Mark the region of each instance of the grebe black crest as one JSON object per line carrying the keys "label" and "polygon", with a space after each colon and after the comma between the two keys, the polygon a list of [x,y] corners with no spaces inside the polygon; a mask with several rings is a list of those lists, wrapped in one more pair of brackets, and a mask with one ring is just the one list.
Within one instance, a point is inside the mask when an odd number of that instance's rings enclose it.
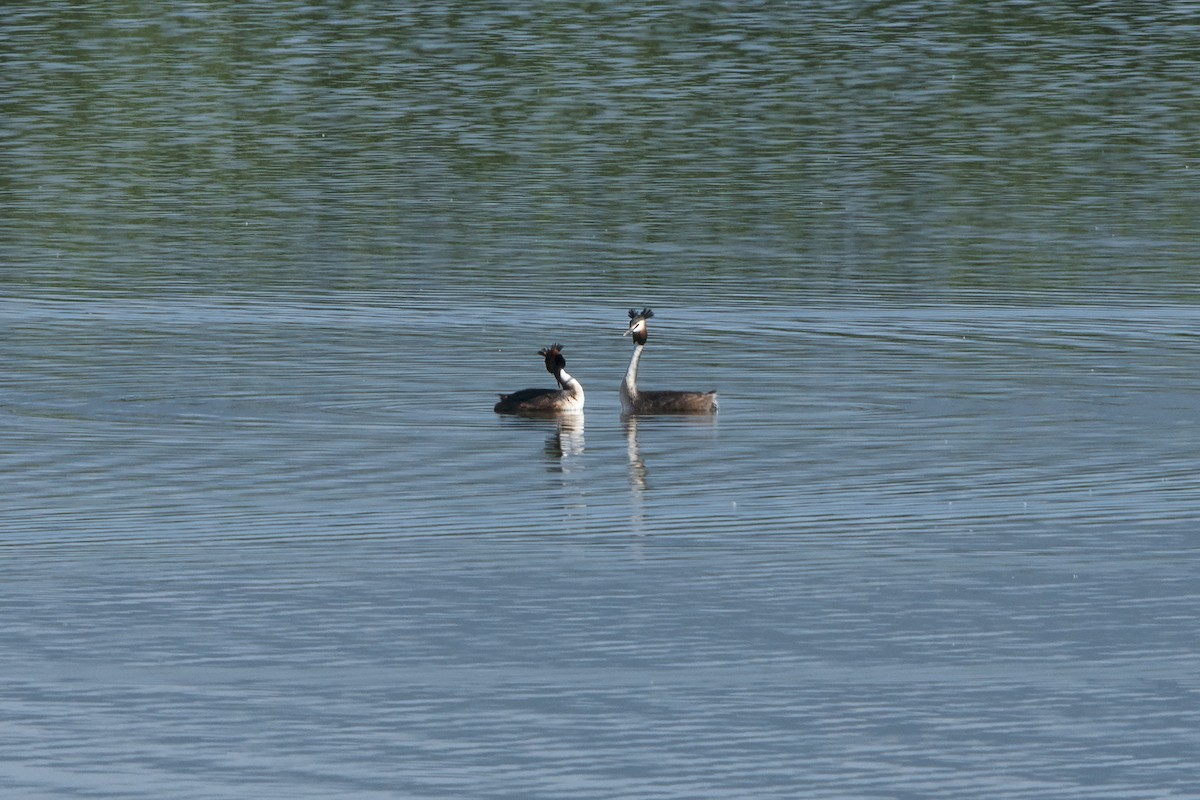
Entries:
{"label": "grebe black crest", "polygon": [[648,320],[654,316],[652,309],[644,308],[640,311],[629,309],[630,324],[624,335],[630,335],[635,344],[635,349],[625,377],[619,389],[623,414],[714,414],[718,410],[716,392],[650,391],[638,389],[637,382],[638,370],[641,356],[648,339]]}
{"label": "grebe black crest", "polygon": [[546,370],[554,376],[560,388],[552,389],[526,389],[510,394],[501,394],[499,402],[494,406],[495,413],[538,416],[581,411],[584,405],[584,391],[580,383],[565,371],[566,361],[562,354],[563,346],[557,343],[537,351],[539,356],[543,356]]}

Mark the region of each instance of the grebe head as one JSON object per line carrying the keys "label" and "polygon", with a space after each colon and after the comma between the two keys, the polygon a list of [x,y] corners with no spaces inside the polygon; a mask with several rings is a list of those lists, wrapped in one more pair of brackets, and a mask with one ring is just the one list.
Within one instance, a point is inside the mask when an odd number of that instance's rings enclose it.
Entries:
{"label": "grebe head", "polygon": [[654,315],[650,308],[644,308],[639,312],[635,309],[629,309],[630,324],[624,335],[631,335],[635,343],[641,345],[646,345],[648,329],[646,321]]}
{"label": "grebe head", "polygon": [[562,354],[563,345],[556,343],[538,351],[538,355],[544,356],[546,370],[551,374],[555,376],[560,383],[559,374],[561,370],[565,369],[566,362]]}

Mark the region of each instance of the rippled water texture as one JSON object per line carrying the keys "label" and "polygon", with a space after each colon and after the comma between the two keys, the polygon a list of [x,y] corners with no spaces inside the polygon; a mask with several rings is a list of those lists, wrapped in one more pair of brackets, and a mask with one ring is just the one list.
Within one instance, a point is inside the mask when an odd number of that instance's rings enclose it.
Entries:
{"label": "rippled water texture", "polygon": [[[520,6],[228,4],[17,4],[2,11],[0,266],[0,786],[5,797],[1088,798],[1195,798],[1200,726],[1197,663],[1200,317],[1197,280],[1198,25],[1183,5],[712,3],[658,6],[618,3]],[[720,391],[717,417],[621,417],[617,393],[632,347],[621,335],[631,306],[656,309],[641,376],[644,387]],[[492,414],[496,393],[551,384],[536,350],[557,340],[589,399],[580,418],[520,419]]]}

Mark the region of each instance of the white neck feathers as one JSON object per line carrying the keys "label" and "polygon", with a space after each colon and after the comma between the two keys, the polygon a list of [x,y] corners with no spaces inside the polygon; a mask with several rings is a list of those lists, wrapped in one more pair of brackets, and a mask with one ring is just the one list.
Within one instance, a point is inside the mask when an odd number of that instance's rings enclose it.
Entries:
{"label": "white neck feathers", "polygon": [[582,407],[584,400],[584,391],[582,385],[564,369],[560,369],[557,376],[567,396],[568,401],[572,407]]}
{"label": "white neck feathers", "polygon": [[632,411],[632,406],[638,397],[637,378],[640,359],[644,346],[638,343],[635,348],[625,377],[620,387],[620,395],[623,411]]}

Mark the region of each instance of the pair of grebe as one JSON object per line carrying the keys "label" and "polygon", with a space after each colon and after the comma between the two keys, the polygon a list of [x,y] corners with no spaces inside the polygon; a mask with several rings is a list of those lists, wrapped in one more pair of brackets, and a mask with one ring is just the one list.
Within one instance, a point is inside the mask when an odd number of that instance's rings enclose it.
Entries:
{"label": "pair of grebe", "polygon": [[[639,312],[634,309],[629,310],[630,324],[624,335],[631,336],[636,348],[619,390],[623,414],[712,414],[717,412],[716,392],[651,391],[639,390],[637,380],[641,356],[648,339],[648,319],[654,316],[651,309],[645,308]],[[544,357],[546,370],[554,375],[559,389],[527,389],[502,396],[494,408],[495,413],[534,415],[582,411],[584,403],[584,391],[580,383],[566,372],[562,345],[556,344],[538,351]]]}

